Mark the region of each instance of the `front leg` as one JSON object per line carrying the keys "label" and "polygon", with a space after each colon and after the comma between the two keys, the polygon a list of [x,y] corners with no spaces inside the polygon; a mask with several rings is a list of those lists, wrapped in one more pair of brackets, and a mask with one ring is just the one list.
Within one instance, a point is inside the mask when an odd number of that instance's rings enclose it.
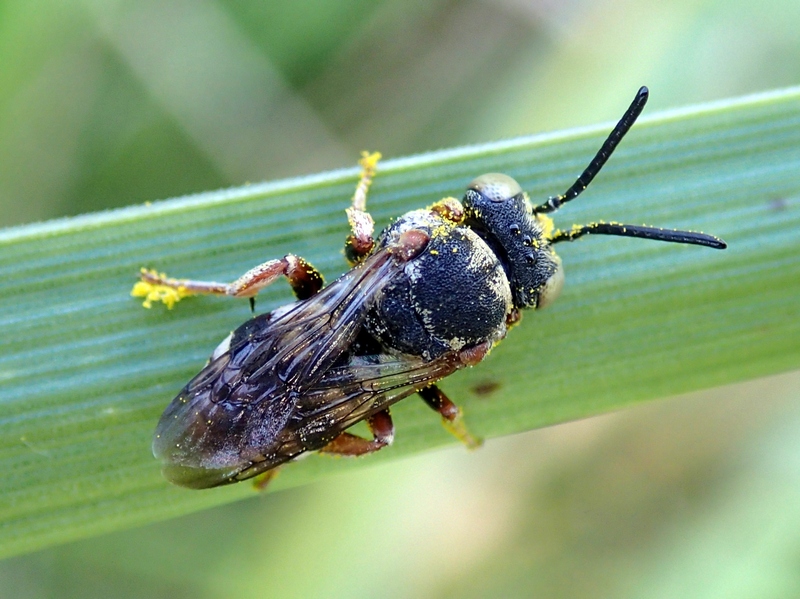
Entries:
{"label": "front leg", "polygon": [[185,279],[175,279],[153,270],[142,269],[140,273],[141,280],[135,284],[131,292],[132,296],[145,298],[143,304],[144,308],[150,308],[153,302],[162,301],[170,309],[182,298],[195,295],[222,295],[240,298],[253,298],[262,289],[281,276],[285,276],[298,299],[306,299],[316,294],[323,286],[323,276],[309,263],[303,259],[289,253],[284,258],[268,261],[248,271],[232,283],[222,283]]}
{"label": "front leg", "polygon": [[442,417],[442,423],[446,429],[470,449],[475,449],[481,446],[482,440],[471,435],[466,428],[463,422],[463,417],[461,409],[457,406],[434,384],[422,389],[418,392],[427,405],[439,413]]}

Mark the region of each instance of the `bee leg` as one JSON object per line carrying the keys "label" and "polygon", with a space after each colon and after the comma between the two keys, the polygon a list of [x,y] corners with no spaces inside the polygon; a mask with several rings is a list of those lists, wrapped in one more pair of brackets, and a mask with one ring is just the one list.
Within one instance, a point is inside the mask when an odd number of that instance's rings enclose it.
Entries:
{"label": "bee leg", "polygon": [[254,489],[258,491],[264,491],[272,481],[276,478],[280,471],[280,468],[273,468],[269,470],[260,474],[253,478],[252,483]]}
{"label": "bee leg", "polygon": [[346,211],[351,230],[351,234],[346,238],[344,251],[346,258],[351,265],[359,264],[372,250],[374,246],[373,234],[374,230],[374,222],[371,216],[366,210],[366,204],[367,194],[376,170],[376,166],[381,157],[379,152],[374,153],[362,152],[362,157],[358,164],[363,168],[352,201],[352,205]]}
{"label": "bee leg", "polygon": [[343,456],[358,456],[374,452],[392,443],[394,435],[394,426],[388,409],[376,413],[367,420],[368,427],[373,435],[373,439],[369,440],[347,432],[343,432],[320,450],[321,452]]}
{"label": "bee leg", "polygon": [[418,393],[426,403],[429,406],[441,415],[443,424],[446,429],[470,449],[477,449],[482,443],[482,439],[472,436],[468,431],[463,421],[463,415],[461,409],[457,406],[434,384],[419,391]]}
{"label": "bee leg", "polygon": [[323,286],[323,276],[309,263],[302,258],[289,254],[283,258],[268,261],[248,271],[232,283],[222,283],[184,279],[175,279],[153,270],[141,269],[139,282],[134,286],[131,295],[145,298],[143,305],[147,308],[151,307],[153,301],[161,301],[171,309],[175,303],[184,297],[203,294],[224,295],[239,298],[253,298],[258,292],[281,276],[285,276],[298,299],[306,299],[316,294]]}

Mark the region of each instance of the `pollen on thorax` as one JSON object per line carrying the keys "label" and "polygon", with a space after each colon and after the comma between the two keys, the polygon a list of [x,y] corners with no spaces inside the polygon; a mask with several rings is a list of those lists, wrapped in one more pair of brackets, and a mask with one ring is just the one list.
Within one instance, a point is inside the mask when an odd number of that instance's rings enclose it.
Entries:
{"label": "pollen on thorax", "polygon": [[174,287],[142,281],[138,281],[133,287],[131,291],[131,296],[145,298],[142,304],[144,308],[148,309],[152,307],[153,302],[160,302],[165,304],[168,309],[172,309],[177,302],[194,294],[182,286]]}

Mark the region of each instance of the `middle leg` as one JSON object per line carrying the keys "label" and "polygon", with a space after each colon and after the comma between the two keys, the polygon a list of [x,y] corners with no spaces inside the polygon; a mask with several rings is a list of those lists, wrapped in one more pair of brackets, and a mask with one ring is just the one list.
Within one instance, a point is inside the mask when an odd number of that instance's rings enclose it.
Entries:
{"label": "middle leg", "polygon": [[372,250],[374,246],[373,234],[374,230],[374,221],[366,209],[367,194],[376,170],[377,164],[381,157],[379,152],[372,153],[362,152],[362,157],[358,164],[363,168],[352,201],[352,205],[346,211],[351,230],[351,234],[347,238],[345,244],[345,256],[349,263],[354,266],[364,260]]}
{"label": "middle leg", "polygon": [[320,452],[343,456],[358,456],[377,451],[391,444],[394,436],[394,427],[388,408],[375,414],[366,421],[374,439],[369,440],[347,432],[343,432],[320,450]]}

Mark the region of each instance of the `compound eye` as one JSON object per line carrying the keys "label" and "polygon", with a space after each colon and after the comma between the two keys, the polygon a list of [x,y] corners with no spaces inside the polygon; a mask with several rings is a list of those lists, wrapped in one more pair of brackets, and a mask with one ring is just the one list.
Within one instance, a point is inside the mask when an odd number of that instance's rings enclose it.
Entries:
{"label": "compound eye", "polygon": [[541,288],[537,302],[536,309],[541,309],[545,308],[554,302],[559,296],[563,287],[564,281],[564,272],[560,257],[553,253],[556,269],[553,273],[547,280]]}
{"label": "compound eye", "polygon": [[492,202],[501,202],[521,194],[522,190],[519,184],[512,178],[506,175],[498,173],[487,173],[475,179],[469,184],[468,189],[476,191]]}

